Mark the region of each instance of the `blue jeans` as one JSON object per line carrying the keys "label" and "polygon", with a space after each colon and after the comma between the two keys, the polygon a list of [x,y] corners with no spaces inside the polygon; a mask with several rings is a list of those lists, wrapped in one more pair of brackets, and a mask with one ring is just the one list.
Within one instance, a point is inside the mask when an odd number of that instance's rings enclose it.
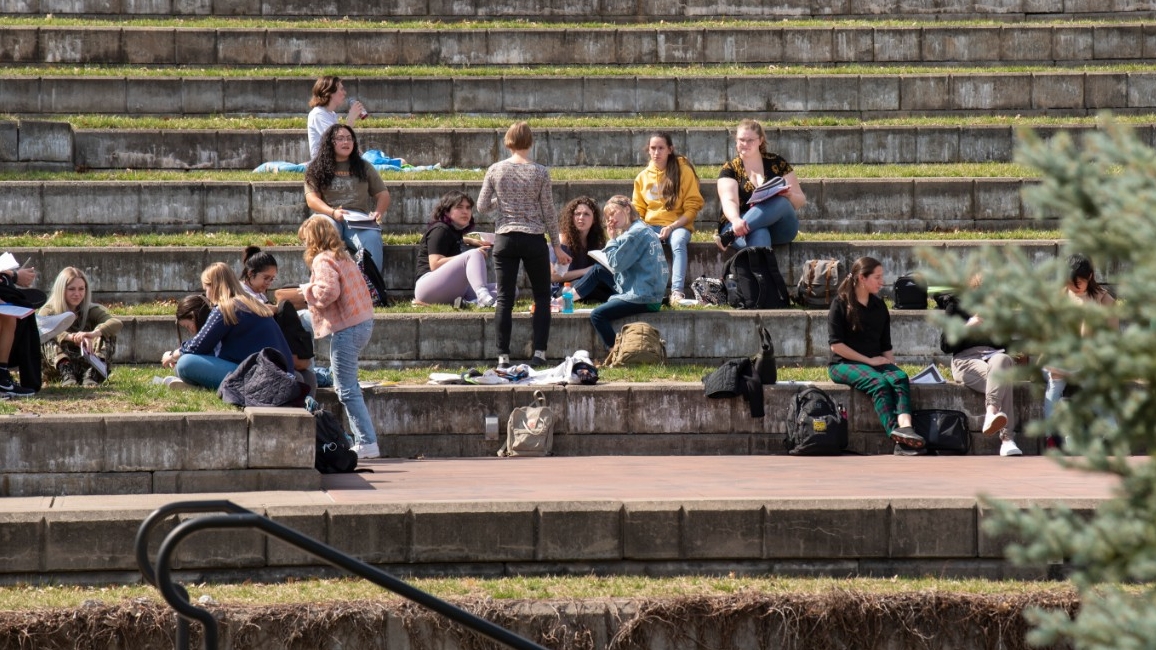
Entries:
{"label": "blue jeans", "polygon": [[616,333],[613,325],[613,321],[637,314],[645,313],[651,310],[649,305],[645,303],[636,303],[623,300],[612,299],[594,309],[590,315],[590,320],[601,339],[608,349],[613,348],[616,338]]}
{"label": "blue jeans", "polygon": [[1066,380],[1058,375],[1054,375],[1047,370],[1043,370],[1044,376],[1047,382],[1044,398],[1043,410],[1045,418],[1050,418],[1057,404],[1062,400],[1064,390],[1066,387]]}
{"label": "blue jeans", "polygon": [[351,433],[357,444],[373,444],[377,442],[377,436],[358,381],[359,354],[369,341],[373,330],[373,319],[333,333],[330,348],[330,362],[336,393],[340,402],[344,406]]}
{"label": "blue jeans", "polygon": [[383,243],[381,231],[376,229],[351,228],[345,220],[339,222],[326,215],[320,215],[326,217],[336,228],[343,241],[347,244],[369,252],[378,269],[383,272]]}
{"label": "blue jeans", "polygon": [[[738,249],[756,246],[772,247],[788,244],[794,240],[800,230],[796,210],[784,196],[777,196],[750,207],[741,217],[751,230],[746,236],[736,238],[733,246]],[[728,221],[720,231],[720,233],[732,230],[733,226]]]}
{"label": "blue jeans", "polygon": [[615,282],[613,274],[601,264],[594,263],[583,276],[572,282],[572,288],[579,300],[586,302],[606,302],[615,292]]}
{"label": "blue jeans", "polygon": [[[671,291],[682,291],[686,274],[688,255],[688,247],[691,237],[691,233],[688,229],[679,227],[672,230],[668,239],[672,254]],[[662,226],[651,225],[651,229],[657,234],[662,230]]]}
{"label": "blue jeans", "polygon": [[178,377],[184,382],[216,391],[226,376],[237,368],[239,364],[212,355],[192,354],[182,354],[178,359],[175,369]]}

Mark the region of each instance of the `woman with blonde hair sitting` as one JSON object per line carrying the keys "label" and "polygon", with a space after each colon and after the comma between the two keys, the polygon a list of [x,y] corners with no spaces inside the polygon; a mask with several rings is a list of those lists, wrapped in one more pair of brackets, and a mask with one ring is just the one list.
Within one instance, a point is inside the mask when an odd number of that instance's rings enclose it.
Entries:
{"label": "woman with blonde hair sitting", "polygon": [[213,306],[205,323],[193,338],[183,343],[178,350],[165,353],[162,358],[162,366],[175,367],[178,377],[186,383],[217,391],[224,378],[248,356],[268,347],[278,350],[287,362],[292,362],[292,353],[273,315],[273,308],[250,295],[241,285],[235,274],[227,264],[218,262],[211,265],[203,271],[201,278],[206,297]]}
{"label": "woman with blonde hair sitting", "polygon": [[49,378],[58,377],[62,386],[96,386],[107,378],[112,357],[115,352],[116,337],[123,327],[122,322],[114,317],[101,305],[91,302],[88,277],[81,270],[71,266],[63,269],[56,278],[47,303],[39,310],[38,315],[42,317],[73,313],[76,317],[71,326],[62,333],[43,344],[42,357],[45,373]]}
{"label": "woman with blonde hair sitting", "polygon": [[358,268],[348,253],[336,229],[330,220],[323,216],[316,215],[304,221],[297,234],[306,247],[304,258],[311,271],[309,282],[301,286],[312,319],[313,331],[315,338],[330,336],[330,365],[336,393],[344,408],[355,444],[354,449],[359,458],[379,458],[380,454],[374,425],[365,403],[358,380],[359,355],[370,340],[373,330],[373,305],[367,286]]}

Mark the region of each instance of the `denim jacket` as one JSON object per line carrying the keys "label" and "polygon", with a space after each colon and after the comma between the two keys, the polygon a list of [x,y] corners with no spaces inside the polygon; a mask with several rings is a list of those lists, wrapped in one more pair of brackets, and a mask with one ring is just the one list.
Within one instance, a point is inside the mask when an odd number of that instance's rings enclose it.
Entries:
{"label": "denim jacket", "polygon": [[644,222],[640,219],[634,221],[626,232],[608,242],[603,250],[614,272],[617,293],[609,299],[636,303],[653,304],[662,302],[669,279],[669,272],[662,246],[657,234]]}

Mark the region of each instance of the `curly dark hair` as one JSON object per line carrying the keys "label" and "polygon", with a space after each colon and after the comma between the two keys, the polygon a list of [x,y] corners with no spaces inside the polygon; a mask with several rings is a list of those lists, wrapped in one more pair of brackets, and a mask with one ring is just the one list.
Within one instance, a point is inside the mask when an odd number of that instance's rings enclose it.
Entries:
{"label": "curly dark hair", "polygon": [[[463,200],[467,202],[471,209],[475,206],[475,201],[468,195],[464,192],[456,190],[447,193],[441,197],[432,214],[431,221],[427,224],[430,228],[437,223],[444,223],[448,225],[453,225],[449,216],[450,211],[459,204]],[[467,233],[475,229],[476,225],[474,216],[471,211],[471,217],[469,223],[461,232]]]}
{"label": "curly dark hair", "polygon": [[[607,241],[603,223],[602,211],[595,200],[587,196],[580,196],[568,202],[563,208],[559,216],[561,234],[570,249],[572,256],[581,256],[590,250],[598,250],[604,247]],[[593,211],[593,223],[583,242],[573,220],[574,212],[579,205],[585,205]]]}
{"label": "curly dark hair", "polygon": [[306,182],[324,196],[324,191],[330,187],[336,174],[336,155],[334,141],[337,133],[341,130],[347,131],[353,140],[353,149],[348,161],[351,175],[363,181],[367,180],[368,176],[367,169],[368,165],[362,158],[356,135],[351,127],[343,124],[334,124],[323,134],[316,158],[308,165],[305,175]]}

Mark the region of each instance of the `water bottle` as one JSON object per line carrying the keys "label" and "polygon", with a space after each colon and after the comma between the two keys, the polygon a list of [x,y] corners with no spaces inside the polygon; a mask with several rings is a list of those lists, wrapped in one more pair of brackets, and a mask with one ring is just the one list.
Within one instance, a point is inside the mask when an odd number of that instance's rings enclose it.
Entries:
{"label": "water bottle", "polygon": [[574,313],[574,294],[570,283],[566,282],[563,287],[562,294],[562,313]]}

